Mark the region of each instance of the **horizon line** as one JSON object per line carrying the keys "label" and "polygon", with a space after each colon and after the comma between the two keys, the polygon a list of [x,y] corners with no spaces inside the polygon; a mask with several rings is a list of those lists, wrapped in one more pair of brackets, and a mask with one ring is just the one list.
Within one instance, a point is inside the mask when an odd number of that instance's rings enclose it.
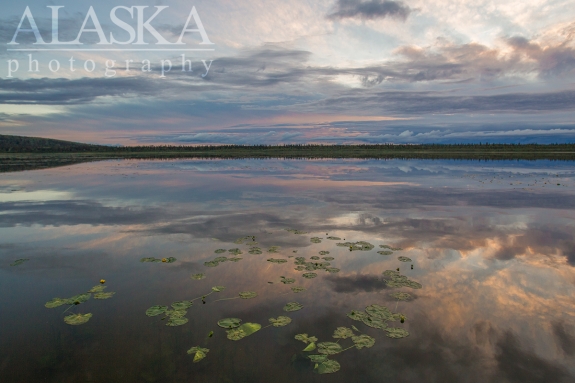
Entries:
{"label": "horizon line", "polygon": [[78,51],[97,51],[101,52],[108,51],[118,51],[122,52],[129,51],[146,51],[150,52],[157,51],[215,51],[215,49],[199,49],[201,48],[195,49],[117,49],[111,48],[113,49],[108,49],[102,48],[104,49],[75,48],[63,49],[57,48],[53,49],[49,48],[41,48],[31,49],[24,48],[20,49],[7,49],[7,51],[19,51],[23,52],[25,51],[32,52],[37,51],[35,52],[63,51],[67,51],[71,52]]}

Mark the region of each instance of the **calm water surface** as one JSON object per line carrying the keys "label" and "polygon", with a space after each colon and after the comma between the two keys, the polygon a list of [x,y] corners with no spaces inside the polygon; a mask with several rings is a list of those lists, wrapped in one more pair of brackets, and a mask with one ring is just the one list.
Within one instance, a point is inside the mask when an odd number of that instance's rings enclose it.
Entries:
{"label": "calm water surface", "polygon": [[[108,161],[61,168],[0,175],[0,382],[523,382],[575,382],[575,166],[570,162],[374,161],[191,160],[187,161]],[[376,340],[373,348],[351,349],[331,357],[342,367],[334,374],[317,374],[295,335],[303,332],[329,342],[336,327],[353,325]],[[351,310],[362,310],[370,304],[384,305],[406,316],[405,323],[389,323],[410,333],[405,339],[390,339],[383,330],[372,328],[345,316]],[[186,325],[167,327],[161,316],[147,317],[147,308],[206,295],[216,285],[225,286],[225,291],[211,294],[203,305],[199,299],[188,309]],[[267,327],[239,341],[227,340],[225,330],[217,326],[218,319],[233,317],[267,326],[269,318],[287,314],[293,321],[283,328]],[[68,305],[50,309],[43,305],[54,297],[67,298],[87,291],[103,278],[115,297],[105,300],[91,299],[64,312]],[[328,251],[339,274],[318,270],[316,279],[305,279],[295,268],[294,257],[320,256],[318,251]],[[423,285],[423,289],[388,288],[381,272],[398,269],[407,277]],[[217,249],[240,248],[242,260],[207,268],[204,263],[224,254],[213,253]],[[62,319],[71,313],[93,313],[91,320],[81,326],[70,326]],[[248,254],[249,245],[234,243],[235,239],[254,235],[264,254]],[[372,251],[352,251],[335,243],[366,241],[376,246]],[[194,345],[210,349],[206,358],[197,363],[185,352]],[[176,258],[174,263],[141,263],[143,257]],[[237,296],[240,291],[256,291],[257,298],[214,301]],[[414,300],[398,302],[389,295],[400,290],[411,294]],[[304,309],[286,314],[283,305],[293,301],[301,303]],[[377,254],[383,244],[404,249],[389,255]],[[280,276],[296,279],[295,284],[280,284]],[[205,272],[205,280],[192,280],[190,275]],[[270,257],[288,260],[282,264],[266,262]],[[18,266],[9,265],[21,257],[30,260]],[[291,292],[293,285],[308,289],[298,294]],[[284,229],[298,229],[309,233],[296,235]],[[345,348],[353,344],[350,338],[339,341]],[[266,252],[270,246],[280,246],[277,254]],[[323,238],[320,244],[310,243],[311,236]],[[411,262],[399,262],[398,256],[410,257]],[[328,240],[327,236],[341,237],[342,241]]]}

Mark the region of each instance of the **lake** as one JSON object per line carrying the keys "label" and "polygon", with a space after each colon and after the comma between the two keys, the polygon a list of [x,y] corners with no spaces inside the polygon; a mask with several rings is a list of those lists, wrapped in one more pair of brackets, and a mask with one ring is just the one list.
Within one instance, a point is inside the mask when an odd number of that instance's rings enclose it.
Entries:
{"label": "lake", "polygon": [[575,171],[573,162],[555,161],[358,160],[196,160],[104,161],[51,169],[0,174],[0,382],[385,382],[573,382],[575,378]]}

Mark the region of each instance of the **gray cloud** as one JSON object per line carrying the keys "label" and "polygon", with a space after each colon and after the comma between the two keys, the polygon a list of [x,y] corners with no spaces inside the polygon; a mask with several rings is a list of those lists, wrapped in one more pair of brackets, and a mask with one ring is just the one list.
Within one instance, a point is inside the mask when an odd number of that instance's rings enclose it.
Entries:
{"label": "gray cloud", "polygon": [[325,279],[332,284],[332,288],[335,292],[342,293],[374,292],[388,288],[386,284],[381,276],[358,274],[357,275],[338,277],[340,276],[329,276]]}
{"label": "gray cloud", "polygon": [[553,333],[555,337],[557,342],[561,348],[564,354],[568,356],[575,356],[575,327],[567,325],[563,322],[558,321],[552,324]]}
{"label": "gray cloud", "polygon": [[327,16],[328,19],[334,19],[357,18],[367,20],[382,18],[394,18],[402,20],[406,20],[407,18],[413,10],[402,1],[382,0],[370,0],[366,1],[358,0],[338,0],[334,8],[334,11]]}

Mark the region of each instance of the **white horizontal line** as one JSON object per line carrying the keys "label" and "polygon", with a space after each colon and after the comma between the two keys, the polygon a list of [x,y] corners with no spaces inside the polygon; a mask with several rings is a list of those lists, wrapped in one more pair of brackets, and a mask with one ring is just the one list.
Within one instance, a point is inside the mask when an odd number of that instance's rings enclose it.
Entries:
{"label": "white horizontal line", "polygon": [[128,51],[145,51],[149,52],[160,51],[215,51],[215,49],[7,49],[7,51],[30,51],[28,52],[36,51],[34,52],[43,51],[41,52],[55,51],[53,52],[62,51],[72,52],[79,51],[96,51],[100,52],[113,51],[123,52]]}

